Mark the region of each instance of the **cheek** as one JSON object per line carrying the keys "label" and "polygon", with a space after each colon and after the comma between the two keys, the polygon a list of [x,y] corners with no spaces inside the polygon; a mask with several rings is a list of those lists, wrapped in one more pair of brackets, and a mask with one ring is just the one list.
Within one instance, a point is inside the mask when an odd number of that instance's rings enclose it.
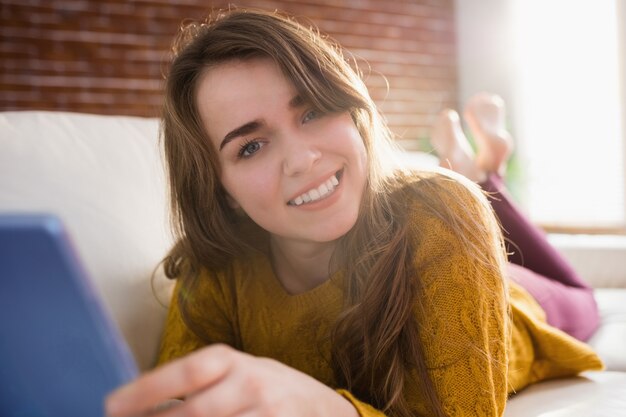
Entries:
{"label": "cheek", "polygon": [[222,177],[222,185],[230,197],[229,202],[245,210],[250,207],[258,207],[263,206],[269,195],[273,192],[274,184],[271,179],[267,169],[247,169],[245,170],[233,169],[224,171]]}
{"label": "cheek", "polygon": [[356,127],[352,127],[348,135],[347,135],[350,139],[346,144],[346,152],[350,152],[357,163],[361,166],[363,170],[367,170],[368,159],[369,159],[367,150],[364,141],[361,136]]}
{"label": "cheek", "polygon": [[337,137],[346,138],[342,142],[344,148],[344,152],[348,152],[360,159],[367,159],[367,154],[364,141],[356,126],[349,115],[344,115],[342,119],[337,126]]}

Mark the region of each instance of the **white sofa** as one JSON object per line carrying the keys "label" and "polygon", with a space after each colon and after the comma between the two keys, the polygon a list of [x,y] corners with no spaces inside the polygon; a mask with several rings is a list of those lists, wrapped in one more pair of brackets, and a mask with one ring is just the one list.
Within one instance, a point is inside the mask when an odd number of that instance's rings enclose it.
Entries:
{"label": "white sofa", "polygon": [[[150,277],[172,242],[169,232],[164,174],[158,138],[158,121],[154,119],[55,112],[25,111],[0,113],[0,212],[48,212],[57,214],[66,225],[77,249],[102,296],[130,346],[141,370],[149,369],[153,363],[164,318],[171,285],[158,271],[153,282]],[[626,255],[624,239],[610,237],[596,238],[581,236],[552,236],[553,241],[596,288],[602,316],[602,325],[590,342],[606,362],[607,371],[586,373],[582,376],[545,382],[532,386],[511,398],[505,412],[506,417],[529,416],[555,417],[566,416],[626,416]]]}

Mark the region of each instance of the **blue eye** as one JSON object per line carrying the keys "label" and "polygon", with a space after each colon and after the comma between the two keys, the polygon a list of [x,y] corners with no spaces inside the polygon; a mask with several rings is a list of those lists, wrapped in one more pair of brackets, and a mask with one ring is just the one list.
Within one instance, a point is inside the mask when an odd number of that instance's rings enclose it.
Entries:
{"label": "blue eye", "polygon": [[261,142],[255,140],[251,140],[243,143],[240,147],[238,154],[238,158],[248,158],[255,154],[261,149],[263,145]]}
{"label": "blue eye", "polygon": [[302,123],[306,123],[310,121],[311,120],[318,118],[320,115],[321,114],[317,111],[315,110],[311,110],[307,112],[304,117]]}

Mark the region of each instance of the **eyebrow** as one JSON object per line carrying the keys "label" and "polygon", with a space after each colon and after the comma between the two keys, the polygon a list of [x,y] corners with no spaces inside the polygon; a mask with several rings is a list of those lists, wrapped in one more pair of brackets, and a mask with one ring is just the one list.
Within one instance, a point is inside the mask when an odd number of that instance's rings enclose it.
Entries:
{"label": "eyebrow", "polygon": [[243,125],[237,128],[226,134],[224,138],[220,144],[219,148],[220,152],[224,146],[231,141],[240,136],[246,135],[254,132],[260,128],[264,123],[260,120],[254,120]]}
{"label": "eyebrow", "polygon": [[304,100],[299,94],[295,96],[290,100],[289,105],[290,108],[297,108],[303,105],[304,105]]}
{"label": "eyebrow", "polygon": [[[253,133],[261,128],[264,124],[263,120],[257,119],[246,123],[227,133],[223,139],[220,144],[219,148],[220,152],[226,144],[238,137]],[[301,107],[304,103],[304,101],[300,95],[296,95],[290,100],[288,104],[290,108],[296,108]]]}

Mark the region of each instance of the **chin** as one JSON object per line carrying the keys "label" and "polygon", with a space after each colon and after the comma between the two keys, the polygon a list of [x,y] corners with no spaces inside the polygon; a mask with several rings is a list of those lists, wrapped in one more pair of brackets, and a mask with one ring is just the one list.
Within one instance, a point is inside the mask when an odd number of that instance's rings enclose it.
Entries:
{"label": "chin", "polygon": [[332,223],[316,229],[316,235],[317,239],[313,239],[319,242],[329,242],[337,240],[344,236],[353,228],[356,223],[359,214],[355,214],[355,215],[342,219],[338,222],[332,222]]}

